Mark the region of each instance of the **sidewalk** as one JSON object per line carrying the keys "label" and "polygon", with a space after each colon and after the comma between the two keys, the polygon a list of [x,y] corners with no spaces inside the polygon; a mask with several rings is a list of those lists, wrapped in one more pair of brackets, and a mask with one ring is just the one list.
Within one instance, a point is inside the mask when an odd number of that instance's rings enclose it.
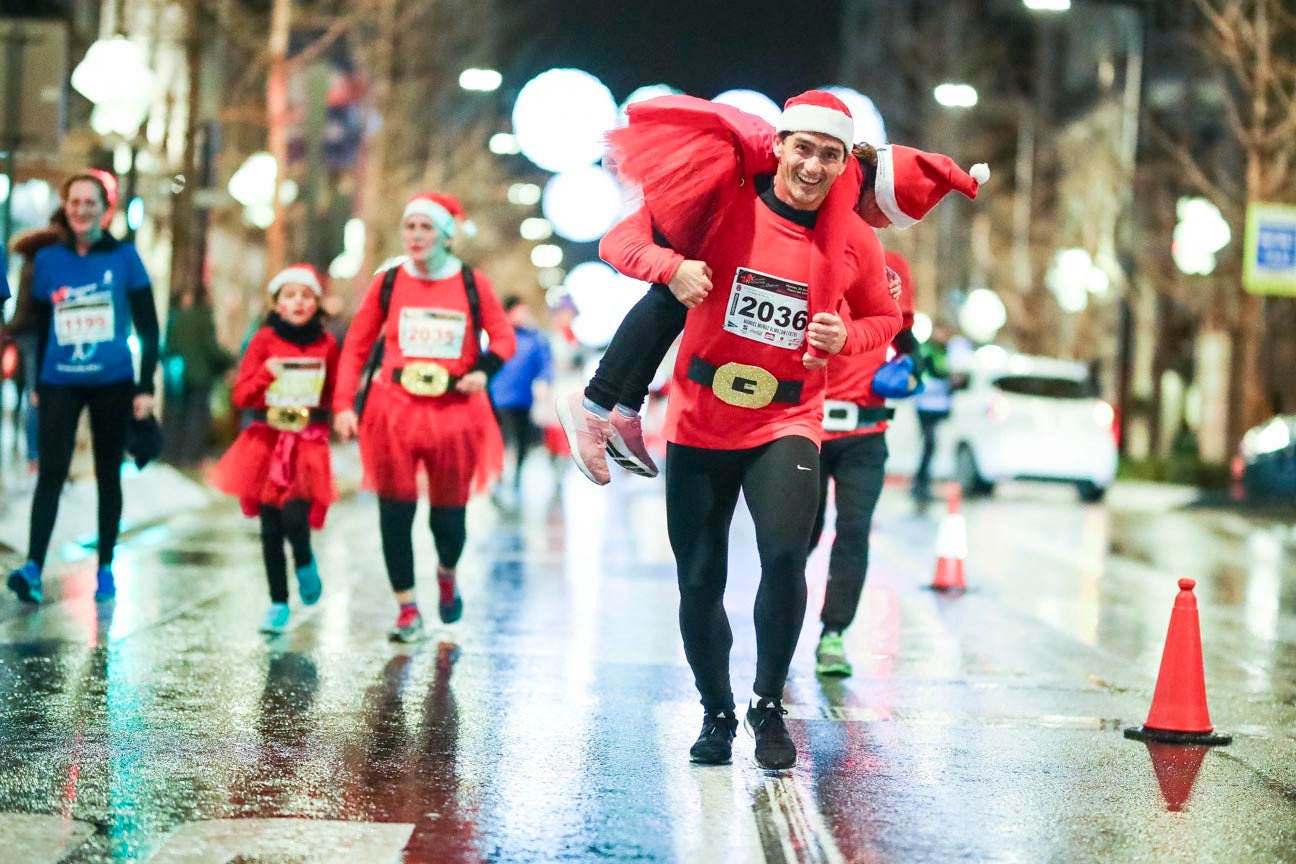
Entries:
{"label": "sidewalk", "polygon": [[[141,472],[131,463],[125,463],[122,474],[123,498],[122,533],[160,522],[177,515],[207,507],[215,499],[215,493],[166,464],[151,463]],[[60,502],[58,517],[51,543],[51,561],[80,558],[76,547],[94,547],[97,531],[97,490],[93,476],[79,475],[65,486]],[[0,500],[0,547],[6,547],[15,561],[27,551],[33,480],[24,473],[16,476],[11,469],[4,474],[4,492]]]}

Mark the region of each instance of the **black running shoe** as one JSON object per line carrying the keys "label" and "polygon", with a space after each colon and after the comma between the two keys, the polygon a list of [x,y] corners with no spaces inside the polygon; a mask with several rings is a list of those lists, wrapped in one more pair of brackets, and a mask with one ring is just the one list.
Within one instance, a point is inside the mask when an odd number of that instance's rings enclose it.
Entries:
{"label": "black running shoe", "polygon": [[746,713],[745,726],[755,740],[755,760],[760,767],[770,770],[781,770],[793,767],[796,761],[796,748],[787,730],[783,717],[787,712],[782,706],[780,701],[762,699],[753,707],[749,707]]}
{"label": "black running shoe", "polygon": [[737,718],[733,710],[718,712],[706,712],[700,734],[690,750],[691,762],[712,765],[728,764],[732,757],[732,742],[736,734],[738,723]]}

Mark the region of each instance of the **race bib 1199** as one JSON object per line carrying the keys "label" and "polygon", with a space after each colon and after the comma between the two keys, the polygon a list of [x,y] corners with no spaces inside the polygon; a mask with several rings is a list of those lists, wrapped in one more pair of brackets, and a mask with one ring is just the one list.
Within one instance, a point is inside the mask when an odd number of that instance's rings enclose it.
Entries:
{"label": "race bib 1199", "polygon": [[88,295],[56,305],[54,311],[55,338],[58,345],[67,346],[94,344],[113,341],[115,333],[115,312],[111,293],[104,292]]}
{"label": "race bib 1199", "polygon": [[724,325],[726,331],[745,338],[782,348],[794,350],[800,347],[804,340],[808,319],[807,285],[745,268],[737,268]]}

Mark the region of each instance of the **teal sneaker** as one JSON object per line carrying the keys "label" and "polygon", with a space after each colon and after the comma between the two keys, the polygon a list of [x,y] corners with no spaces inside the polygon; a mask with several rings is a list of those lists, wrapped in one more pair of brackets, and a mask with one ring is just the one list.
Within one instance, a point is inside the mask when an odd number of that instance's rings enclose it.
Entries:
{"label": "teal sneaker", "polygon": [[114,599],[116,595],[115,580],[111,568],[107,566],[100,566],[96,574],[96,587],[94,598],[96,602],[105,602]]}
{"label": "teal sneaker", "polygon": [[266,612],[259,628],[259,632],[270,634],[281,634],[287,629],[290,613],[290,606],[285,603],[272,603]]}
{"label": "teal sneaker", "polygon": [[7,587],[12,590],[19,600],[25,603],[38,604],[42,601],[41,574],[41,568],[32,561],[28,561],[21,567],[10,573],[7,582]]}
{"label": "teal sneaker", "polygon": [[322,591],[322,585],[316,560],[314,558],[305,566],[296,568],[295,573],[297,578],[300,598],[303,604],[307,606],[315,604],[320,598]]}
{"label": "teal sneaker", "polygon": [[852,666],[845,654],[842,635],[832,632],[823,634],[816,648],[816,674],[821,676],[838,677],[850,677],[853,671]]}

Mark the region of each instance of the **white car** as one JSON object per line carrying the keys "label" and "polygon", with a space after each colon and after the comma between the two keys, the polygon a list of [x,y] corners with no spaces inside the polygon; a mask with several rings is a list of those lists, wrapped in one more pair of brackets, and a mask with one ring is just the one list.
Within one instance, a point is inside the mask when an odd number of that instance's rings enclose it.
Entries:
{"label": "white car", "polygon": [[949,415],[941,435],[952,449],[954,475],[967,495],[988,494],[1000,480],[1031,479],[1074,483],[1083,502],[1100,502],[1114,479],[1117,463],[1113,407],[1094,395],[1086,366],[1080,362],[1007,353],[995,347],[977,350],[956,386]]}

